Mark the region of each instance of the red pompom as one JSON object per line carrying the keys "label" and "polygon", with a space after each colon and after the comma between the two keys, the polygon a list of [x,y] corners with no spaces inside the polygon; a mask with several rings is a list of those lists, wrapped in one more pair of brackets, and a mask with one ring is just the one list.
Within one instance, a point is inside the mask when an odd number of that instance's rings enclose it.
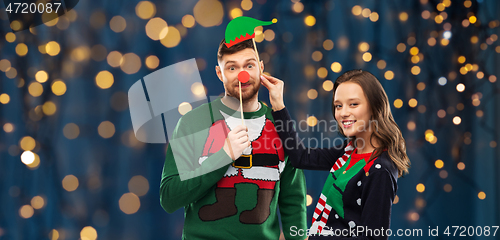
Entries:
{"label": "red pompom", "polygon": [[242,71],[238,74],[238,78],[237,76],[238,80],[242,83],[244,83],[248,82],[248,81],[250,77],[249,73],[246,71]]}

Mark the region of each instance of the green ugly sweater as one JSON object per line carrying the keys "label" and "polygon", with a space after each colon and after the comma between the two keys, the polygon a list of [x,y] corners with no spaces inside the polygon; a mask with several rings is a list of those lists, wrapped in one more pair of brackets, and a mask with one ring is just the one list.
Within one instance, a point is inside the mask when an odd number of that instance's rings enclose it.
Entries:
{"label": "green ugly sweater", "polygon": [[280,235],[280,227],[277,211],[279,205],[283,232],[286,239],[304,239],[304,236],[298,236],[292,229],[306,229],[306,191],[305,178],[302,171],[293,167],[285,154],[282,143],[276,131],[270,108],[260,102],[261,108],[254,112],[244,112],[245,124],[248,128],[248,134],[252,145],[243,151],[243,155],[233,162],[222,148],[228,132],[236,126],[241,124],[240,114],[224,105],[219,98],[212,102],[201,106],[185,114],[179,121],[168,145],[160,188],[160,201],[163,208],[170,213],[184,206],[185,220],[182,238],[190,240],[195,239],[278,239]]}

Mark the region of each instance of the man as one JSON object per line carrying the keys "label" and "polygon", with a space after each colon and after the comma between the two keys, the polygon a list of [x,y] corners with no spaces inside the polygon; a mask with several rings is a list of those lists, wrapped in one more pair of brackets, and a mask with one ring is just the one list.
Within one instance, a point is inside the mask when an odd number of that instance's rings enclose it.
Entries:
{"label": "man", "polygon": [[[169,144],[160,187],[160,199],[162,207],[170,214],[181,207],[185,207],[185,221],[182,239],[279,239],[280,230],[277,213],[278,205],[280,210],[283,233],[286,239],[305,239],[304,235],[300,236],[290,229],[306,229],[306,200],[305,178],[302,171],[292,167],[285,155],[282,143],[276,131],[270,108],[258,101],[258,93],[260,86],[260,71],[264,66],[262,62],[258,63],[252,40],[243,41],[228,48],[222,40],[219,46],[216,74],[223,83],[225,90],[224,96],[190,111],[180,119],[173,135],[173,140],[182,139],[181,143]],[[201,175],[184,180],[179,174],[179,160],[191,162],[201,168],[209,166],[222,165],[222,167]],[[250,79],[240,86],[245,125],[242,125],[240,117],[238,75],[242,70],[249,73]]]}

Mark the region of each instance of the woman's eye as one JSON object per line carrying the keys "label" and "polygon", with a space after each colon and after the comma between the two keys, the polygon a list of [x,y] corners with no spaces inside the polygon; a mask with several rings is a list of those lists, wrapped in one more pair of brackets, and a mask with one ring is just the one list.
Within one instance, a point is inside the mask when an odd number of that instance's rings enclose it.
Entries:
{"label": "woman's eye", "polygon": [[357,106],[359,104],[355,103],[352,103],[351,106]]}
{"label": "woman's eye", "polygon": [[339,105],[335,105],[336,108],[341,108],[343,106]]}

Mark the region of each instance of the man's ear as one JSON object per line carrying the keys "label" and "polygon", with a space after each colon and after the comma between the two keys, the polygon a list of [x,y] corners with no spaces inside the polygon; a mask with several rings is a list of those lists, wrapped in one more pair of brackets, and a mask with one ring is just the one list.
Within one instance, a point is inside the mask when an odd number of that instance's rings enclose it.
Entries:
{"label": "man's ear", "polygon": [[221,82],[222,80],[223,82],[222,73],[220,67],[221,66],[216,66],[215,69],[217,75]]}
{"label": "man's ear", "polygon": [[262,60],[260,62],[261,72],[264,72],[264,64]]}

